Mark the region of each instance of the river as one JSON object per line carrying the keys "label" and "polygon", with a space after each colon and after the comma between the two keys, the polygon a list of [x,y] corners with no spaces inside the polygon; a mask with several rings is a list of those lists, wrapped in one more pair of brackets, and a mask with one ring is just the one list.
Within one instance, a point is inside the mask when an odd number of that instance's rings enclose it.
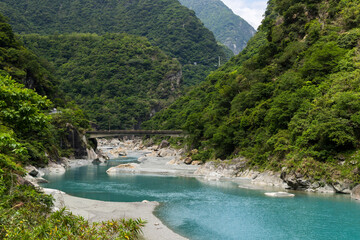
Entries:
{"label": "river", "polygon": [[155,215],[176,232],[190,239],[198,240],[223,239],[360,239],[360,203],[345,195],[312,194],[303,192],[295,192],[296,196],[292,198],[273,198],[263,195],[268,190],[260,189],[248,189],[241,183],[227,181],[207,182],[189,177],[180,177],[145,175],[123,174],[115,176],[106,174],[107,169],[120,163],[136,161],[136,158],[123,158],[112,160],[103,165],[87,165],[68,169],[64,175],[48,175],[44,177],[51,182],[42,185],[43,187],[59,189],[73,196],[106,201],[129,202],[146,200],[157,201],[162,203],[156,210]]}

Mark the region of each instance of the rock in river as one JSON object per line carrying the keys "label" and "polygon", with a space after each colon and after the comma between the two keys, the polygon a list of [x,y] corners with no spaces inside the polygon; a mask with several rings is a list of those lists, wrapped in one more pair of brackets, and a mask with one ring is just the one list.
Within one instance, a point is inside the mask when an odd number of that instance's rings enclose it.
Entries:
{"label": "rock in river", "polygon": [[352,189],[351,196],[353,199],[360,200],[360,184],[358,185]]}
{"label": "rock in river", "polygon": [[290,193],[284,192],[269,192],[265,193],[266,196],[275,197],[294,197],[295,195]]}

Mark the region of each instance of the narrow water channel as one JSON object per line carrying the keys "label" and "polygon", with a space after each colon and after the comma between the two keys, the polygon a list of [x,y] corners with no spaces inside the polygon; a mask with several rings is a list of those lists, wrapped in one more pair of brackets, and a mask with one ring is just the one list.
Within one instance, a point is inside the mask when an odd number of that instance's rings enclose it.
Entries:
{"label": "narrow water channel", "polygon": [[70,168],[64,175],[49,175],[44,177],[51,182],[42,187],[59,189],[73,196],[106,201],[132,202],[146,200],[162,202],[155,213],[167,226],[183,236],[196,240],[227,239],[346,239],[360,239],[360,203],[350,199],[349,196],[339,195],[309,194],[297,192],[295,198],[272,198],[264,196],[265,190],[254,190],[239,188],[237,183],[229,182],[203,182],[193,178],[126,174],[115,176],[110,176],[105,173],[107,169],[122,162],[136,161],[136,158],[123,158],[109,161],[107,165],[89,165]]}

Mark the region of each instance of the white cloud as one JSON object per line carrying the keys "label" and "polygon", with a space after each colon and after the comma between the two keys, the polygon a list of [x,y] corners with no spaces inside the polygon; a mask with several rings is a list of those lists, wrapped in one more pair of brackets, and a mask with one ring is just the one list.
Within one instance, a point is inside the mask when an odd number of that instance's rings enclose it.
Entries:
{"label": "white cloud", "polygon": [[266,9],[267,4],[267,0],[222,0],[228,7],[232,9],[234,13],[240,16],[244,19],[256,29],[260,25],[263,18],[263,15]]}

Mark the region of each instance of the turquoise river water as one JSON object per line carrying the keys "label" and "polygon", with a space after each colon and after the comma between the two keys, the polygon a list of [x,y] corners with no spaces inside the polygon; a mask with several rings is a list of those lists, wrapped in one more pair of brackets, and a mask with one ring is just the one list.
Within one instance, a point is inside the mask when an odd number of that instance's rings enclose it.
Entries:
{"label": "turquoise river water", "polygon": [[167,226],[176,232],[190,239],[203,240],[220,239],[224,240],[241,239],[360,239],[360,203],[350,199],[349,196],[337,195],[310,194],[297,192],[295,198],[273,198],[264,196],[265,190],[254,190],[239,188],[238,183],[230,182],[203,182],[195,178],[162,176],[138,175],[127,174],[116,176],[110,176],[105,173],[107,169],[122,162],[136,161],[136,158],[124,158],[120,160],[109,161],[107,165],[89,165],[71,168],[63,175],[49,175],[44,177],[51,182],[42,187],[59,189],[73,196],[106,201],[132,202],[145,200],[162,202],[155,213]]}

